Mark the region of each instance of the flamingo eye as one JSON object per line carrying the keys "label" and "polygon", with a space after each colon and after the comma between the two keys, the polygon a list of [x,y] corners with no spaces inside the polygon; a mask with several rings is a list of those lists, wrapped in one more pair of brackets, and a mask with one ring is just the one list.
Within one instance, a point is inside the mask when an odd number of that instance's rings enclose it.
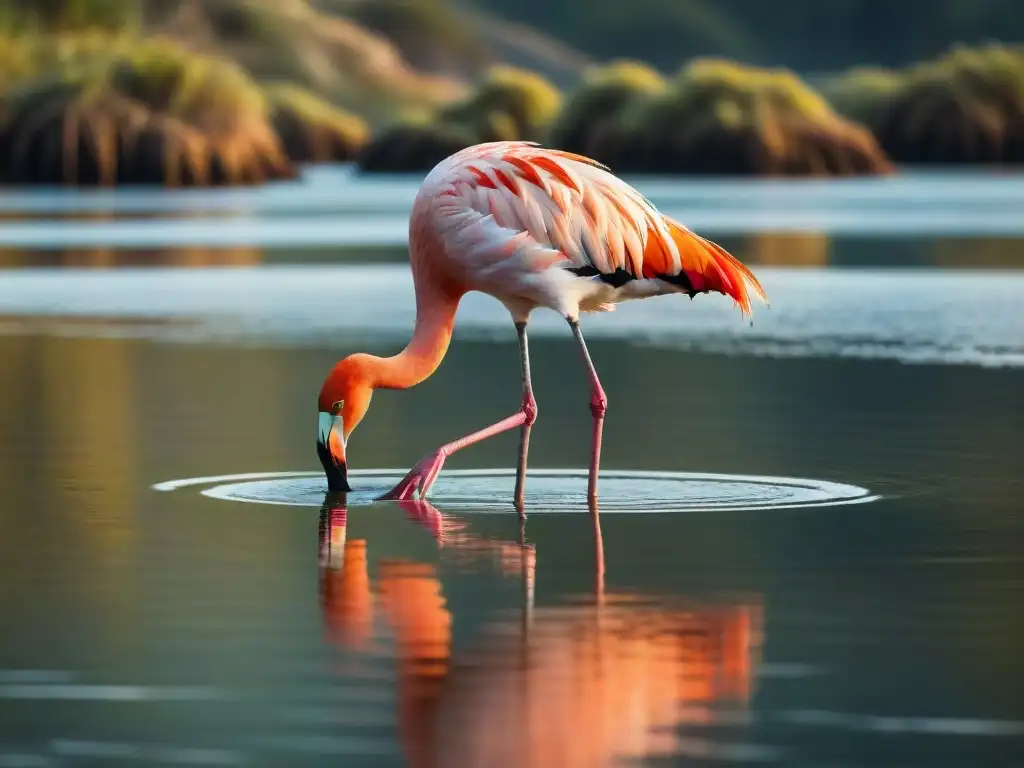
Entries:
{"label": "flamingo eye", "polygon": [[334,402],[332,406],[332,413],[337,414],[341,411],[344,405],[344,400],[339,400]]}

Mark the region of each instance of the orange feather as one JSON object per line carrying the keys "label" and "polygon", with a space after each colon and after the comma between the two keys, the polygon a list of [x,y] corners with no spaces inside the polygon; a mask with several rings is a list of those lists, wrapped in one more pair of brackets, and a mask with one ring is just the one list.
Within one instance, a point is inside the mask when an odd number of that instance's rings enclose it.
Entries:
{"label": "orange feather", "polygon": [[[769,305],[767,296],[758,280],[746,266],[722,247],[700,236],[668,217],[662,217],[680,256],[681,270],[688,279],[694,292],[714,291],[729,296],[736,301],[745,316],[752,315],[751,292]],[[657,234],[652,231],[649,235],[644,261],[646,273],[648,255],[655,257],[657,268],[669,259]]]}

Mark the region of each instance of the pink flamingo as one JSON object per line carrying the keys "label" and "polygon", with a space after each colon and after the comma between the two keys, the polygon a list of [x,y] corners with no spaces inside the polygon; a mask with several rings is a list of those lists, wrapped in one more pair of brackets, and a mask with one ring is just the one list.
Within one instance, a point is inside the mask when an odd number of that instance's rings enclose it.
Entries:
{"label": "pink flamingo", "polygon": [[734,298],[745,316],[752,314],[749,288],[767,304],[765,292],[750,270],[728,252],[660,213],[641,193],[589,158],[524,142],[494,142],[471,146],[442,161],[428,174],[417,193],[410,219],[409,246],[417,309],[413,338],[401,352],[386,359],[359,352],[343,359],[329,372],[319,394],[318,453],[331,491],[349,491],[346,450],[351,434],[365,415],[375,388],[405,389],[423,382],[438,368],[449,346],[458,304],[467,291],[481,291],[497,298],[511,313],[518,337],[523,391],[521,408],[510,417],[444,445],[422,458],[383,499],[425,498],[448,456],[460,449],[516,427],[521,427],[515,496],[516,506],[522,507],[530,429],[539,414],[532,390],[526,326],[532,309],[550,308],[565,317],[579,346],[589,377],[593,429],[587,496],[596,498],[606,397],[579,326],[580,312],[612,311],[618,302],[671,293],[694,294],[714,291]]}

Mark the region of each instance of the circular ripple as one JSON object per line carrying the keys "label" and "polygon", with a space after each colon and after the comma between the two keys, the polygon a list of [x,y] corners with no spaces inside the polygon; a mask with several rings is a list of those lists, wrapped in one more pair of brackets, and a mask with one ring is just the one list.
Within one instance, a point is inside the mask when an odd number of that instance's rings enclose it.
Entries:
{"label": "circular ripple", "polygon": [[[881,498],[862,487],[813,479],[702,473],[634,471],[602,471],[599,489],[599,508],[602,513],[665,513],[784,509],[842,505],[870,502]],[[223,476],[167,481],[153,487],[166,492],[185,487],[207,486],[200,492],[206,496],[231,501],[298,506],[321,506],[327,488],[322,472],[281,472]],[[432,487],[428,500],[443,511],[459,511],[463,513],[505,513],[511,508],[515,471],[510,469],[445,470]],[[586,470],[531,469],[527,479],[526,503],[528,514],[586,512]],[[346,497],[350,507],[371,504],[381,494],[391,489],[406,473],[401,469],[376,469],[349,472],[356,489]]]}

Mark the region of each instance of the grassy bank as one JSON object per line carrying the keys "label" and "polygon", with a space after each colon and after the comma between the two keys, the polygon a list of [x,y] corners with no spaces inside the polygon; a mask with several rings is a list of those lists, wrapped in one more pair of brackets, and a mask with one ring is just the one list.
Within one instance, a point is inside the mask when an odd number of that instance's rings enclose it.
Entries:
{"label": "grassy bank", "polygon": [[467,97],[440,110],[431,116],[400,120],[377,133],[357,159],[358,167],[364,172],[393,172],[402,173],[426,171],[455,151],[479,142],[522,139],[544,141],[549,127],[560,111],[562,96],[552,84],[537,74],[509,67],[500,67],[489,70]]}
{"label": "grassy bank", "polygon": [[869,130],[837,114],[823,97],[790,72],[751,68],[720,60],[694,60],[669,81],[644,64],[620,61],[587,72],[578,88],[563,100],[548,82],[521,72],[504,72],[484,79],[463,104],[437,112],[432,120],[392,127],[376,135],[358,162],[364,172],[423,172],[454,149],[481,141],[501,139],[527,139],[589,155],[620,173],[734,175],[849,175],[890,173],[893,167]]}
{"label": "grassy bank", "polygon": [[0,168],[9,183],[142,184],[191,185],[256,183],[292,175],[292,168],[269,121],[265,95],[243,70],[232,63],[191,54],[168,41],[150,40],[144,42],[109,40],[100,48],[95,38],[82,41],[63,40],[64,48],[41,66],[39,74],[17,85],[7,94],[0,143]]}
{"label": "grassy bank", "polygon": [[282,143],[284,150],[290,159],[301,162],[348,162],[354,159],[368,138],[369,128],[366,121],[356,115],[332,106],[314,94],[292,84],[270,84],[266,89],[270,110],[271,122]]}
{"label": "grassy bank", "polygon": [[[890,173],[892,166],[868,130],[839,116],[822,96],[789,71],[751,68],[723,60],[706,59],[690,62],[673,79],[658,88],[646,80],[646,90],[638,89],[639,80],[634,78],[620,106],[608,120],[581,122],[571,127],[583,137],[590,154],[620,172],[649,174],[754,175],[787,175],[824,176]],[[593,100],[596,94],[608,98],[608,78],[579,93],[577,100]]]}
{"label": "grassy bank", "polygon": [[0,118],[0,176],[7,184],[63,184],[86,185],[149,184],[184,186],[256,184],[296,176],[294,162],[351,161],[369,133],[365,122],[293,84],[262,86],[237,64],[224,58],[194,52],[171,40],[96,33],[29,38],[0,47],[12,62],[4,88]]}
{"label": "grassy bank", "polygon": [[[844,176],[889,174],[898,165],[973,165],[1011,167],[1024,163],[1024,46],[991,45],[973,49],[958,47],[939,58],[902,70],[861,67],[825,80],[819,92],[791,72],[750,67],[723,60],[697,58],[669,79],[641,62],[618,61],[586,71],[577,87],[562,100],[562,109],[542,112],[551,118],[530,124],[528,131],[500,109],[471,110],[476,120],[459,119],[449,111],[438,110],[432,119],[379,132],[358,164],[365,171],[424,172],[455,147],[497,138],[528,138],[596,158],[617,172],[651,174]],[[520,85],[521,94],[544,93],[547,87]],[[469,103],[484,103],[485,83],[469,99]],[[408,142],[427,149],[411,151]]]}
{"label": "grassy bank", "polygon": [[176,185],[249,184],[295,176],[295,162],[350,161],[361,148],[372,125],[386,123],[400,115],[429,113],[460,98],[466,91],[461,83],[418,72],[407,65],[392,44],[345,17],[315,9],[305,0],[187,0],[165,3],[154,0],[85,0],[71,4],[13,1],[0,10],[0,178],[8,183],[124,184],[133,183]]}
{"label": "grassy bank", "polygon": [[825,91],[841,111],[867,124],[889,156],[899,163],[925,165],[1016,165],[1024,163],[1024,46],[991,45],[976,49],[956,48],[936,60],[924,62],[905,70],[855,69],[825,84]]}
{"label": "grassy bank", "polygon": [[393,45],[346,18],[300,0],[192,0],[176,4],[97,2],[93,13],[40,17],[38,8],[89,9],[90,5],[33,4],[23,1],[19,15],[0,18],[0,176],[7,184],[127,184],[198,185],[253,184],[294,177],[297,163],[355,161],[360,171],[423,173],[455,151],[478,142],[520,138],[588,155],[625,174],[780,176],[887,175],[895,164],[1014,164],[1024,162],[1024,49],[1004,46],[957,50],[902,71],[860,67],[812,87],[790,71],[751,67],[720,59],[694,59],[668,77],[640,61],[615,61],[588,69],[565,93],[538,73],[501,64],[482,71],[473,82],[461,83],[418,72],[405,62]]}

